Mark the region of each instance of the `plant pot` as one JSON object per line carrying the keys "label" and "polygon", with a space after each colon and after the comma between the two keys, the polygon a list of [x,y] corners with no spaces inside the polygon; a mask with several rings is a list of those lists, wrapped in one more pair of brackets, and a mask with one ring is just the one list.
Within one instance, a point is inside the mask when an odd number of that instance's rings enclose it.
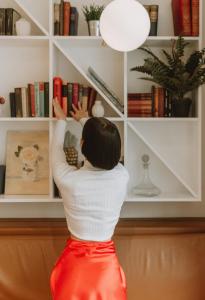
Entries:
{"label": "plant pot", "polygon": [[89,35],[92,36],[100,36],[100,21],[98,20],[94,20],[92,21],[88,21],[88,27]]}
{"label": "plant pot", "polygon": [[191,105],[192,101],[190,98],[185,98],[181,100],[176,99],[172,99],[171,106],[172,104],[172,116],[175,117],[188,117],[189,115]]}

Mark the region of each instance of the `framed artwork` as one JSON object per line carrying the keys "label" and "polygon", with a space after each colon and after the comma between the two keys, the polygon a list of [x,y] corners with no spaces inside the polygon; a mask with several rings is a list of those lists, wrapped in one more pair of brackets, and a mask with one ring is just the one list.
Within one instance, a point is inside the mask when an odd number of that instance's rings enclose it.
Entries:
{"label": "framed artwork", "polygon": [[49,195],[49,135],[48,131],[8,131],[7,134],[6,166],[5,194],[10,195]]}

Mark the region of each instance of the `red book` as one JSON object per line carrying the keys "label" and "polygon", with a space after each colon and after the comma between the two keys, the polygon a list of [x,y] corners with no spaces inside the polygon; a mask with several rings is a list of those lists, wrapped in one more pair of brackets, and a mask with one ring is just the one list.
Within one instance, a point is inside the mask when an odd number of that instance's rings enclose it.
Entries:
{"label": "red book", "polygon": [[88,112],[89,116],[92,116],[92,108],[96,100],[97,94],[96,90],[92,88],[91,90],[89,99],[88,104]]}
{"label": "red book", "polygon": [[[59,77],[54,77],[53,82],[53,96],[55,99],[56,97],[58,101],[62,108],[62,79]],[[55,114],[54,115],[55,117]]]}
{"label": "red book", "polygon": [[28,84],[28,98],[30,109],[31,115],[29,116],[34,117],[36,116],[35,105],[35,93],[34,84]]}
{"label": "red book", "polygon": [[77,107],[78,107],[79,93],[79,84],[77,83],[73,83],[73,90],[72,103]]}
{"label": "red book", "polygon": [[192,36],[199,36],[199,0],[192,0],[191,3],[192,19]]}
{"label": "red book", "polygon": [[182,36],[191,36],[192,32],[191,27],[191,7],[190,0],[172,0],[172,10],[173,16],[174,30],[174,34],[177,36],[181,35]]}
{"label": "red book", "polygon": [[68,36],[69,35],[70,27],[70,2],[64,2],[63,6],[64,4],[63,10],[64,8],[64,29],[63,34],[64,36]]}
{"label": "red book", "polygon": [[160,117],[164,117],[165,115],[165,90],[163,88],[159,88],[159,95],[158,110],[158,116]]}

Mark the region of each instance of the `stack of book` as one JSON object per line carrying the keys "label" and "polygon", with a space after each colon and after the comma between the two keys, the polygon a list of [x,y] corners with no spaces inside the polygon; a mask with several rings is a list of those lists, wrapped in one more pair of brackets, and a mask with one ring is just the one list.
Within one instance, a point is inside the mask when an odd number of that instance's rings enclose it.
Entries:
{"label": "stack of book", "polygon": [[54,35],[67,36],[72,35],[70,36],[74,36],[78,35],[78,20],[79,16],[78,11],[76,7],[72,7],[69,1],[65,1],[61,0],[60,4],[56,3],[54,3]]}
{"label": "stack of book", "polygon": [[89,67],[88,70],[88,76],[92,81],[102,92],[116,107],[122,114],[124,111],[124,105],[121,103],[119,98],[118,97],[99,76],[92,68],[93,67]]}
{"label": "stack of book", "polygon": [[70,112],[73,111],[72,106],[73,103],[76,107],[78,107],[78,103],[80,103],[82,108],[86,111],[88,111],[89,116],[92,116],[92,108],[96,100],[97,94],[96,90],[91,87],[85,86],[81,85],[83,84],[67,82],[63,81],[60,77],[55,77],[53,80],[53,97],[58,99],[59,102],[66,116],[71,116]]}
{"label": "stack of book", "polygon": [[158,17],[159,5],[144,5],[144,6],[147,11],[149,15],[151,24],[149,36],[157,36],[158,22]]}
{"label": "stack of book", "polygon": [[170,97],[169,97],[167,92],[164,88],[160,87],[152,86],[151,91],[151,93],[129,93],[128,96],[128,117],[172,117],[172,110]]}
{"label": "stack of book", "polygon": [[49,117],[49,83],[47,82],[36,82],[33,84],[29,83],[27,87],[18,87],[14,89],[14,92],[9,93],[10,101],[10,107],[11,117]]}
{"label": "stack of book", "polygon": [[199,34],[199,0],[172,0],[172,8],[174,27],[174,34],[177,36],[181,35],[182,36],[198,36]]}
{"label": "stack of book", "polygon": [[21,16],[17,11],[12,8],[0,8],[0,35],[16,35],[16,31],[15,27],[16,21],[18,21],[21,17]]}

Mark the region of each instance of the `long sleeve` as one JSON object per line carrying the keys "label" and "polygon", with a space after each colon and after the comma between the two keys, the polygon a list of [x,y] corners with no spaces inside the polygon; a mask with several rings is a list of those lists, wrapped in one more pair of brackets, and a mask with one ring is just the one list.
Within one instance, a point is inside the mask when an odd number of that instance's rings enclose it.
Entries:
{"label": "long sleeve", "polygon": [[73,166],[68,165],[67,160],[66,162],[65,154],[63,149],[64,137],[65,135],[66,121],[62,120],[58,120],[56,123],[56,126],[52,141],[52,152],[51,156],[52,164],[52,168],[54,179],[57,185],[58,185],[62,178],[68,173],[76,170],[77,168]]}

